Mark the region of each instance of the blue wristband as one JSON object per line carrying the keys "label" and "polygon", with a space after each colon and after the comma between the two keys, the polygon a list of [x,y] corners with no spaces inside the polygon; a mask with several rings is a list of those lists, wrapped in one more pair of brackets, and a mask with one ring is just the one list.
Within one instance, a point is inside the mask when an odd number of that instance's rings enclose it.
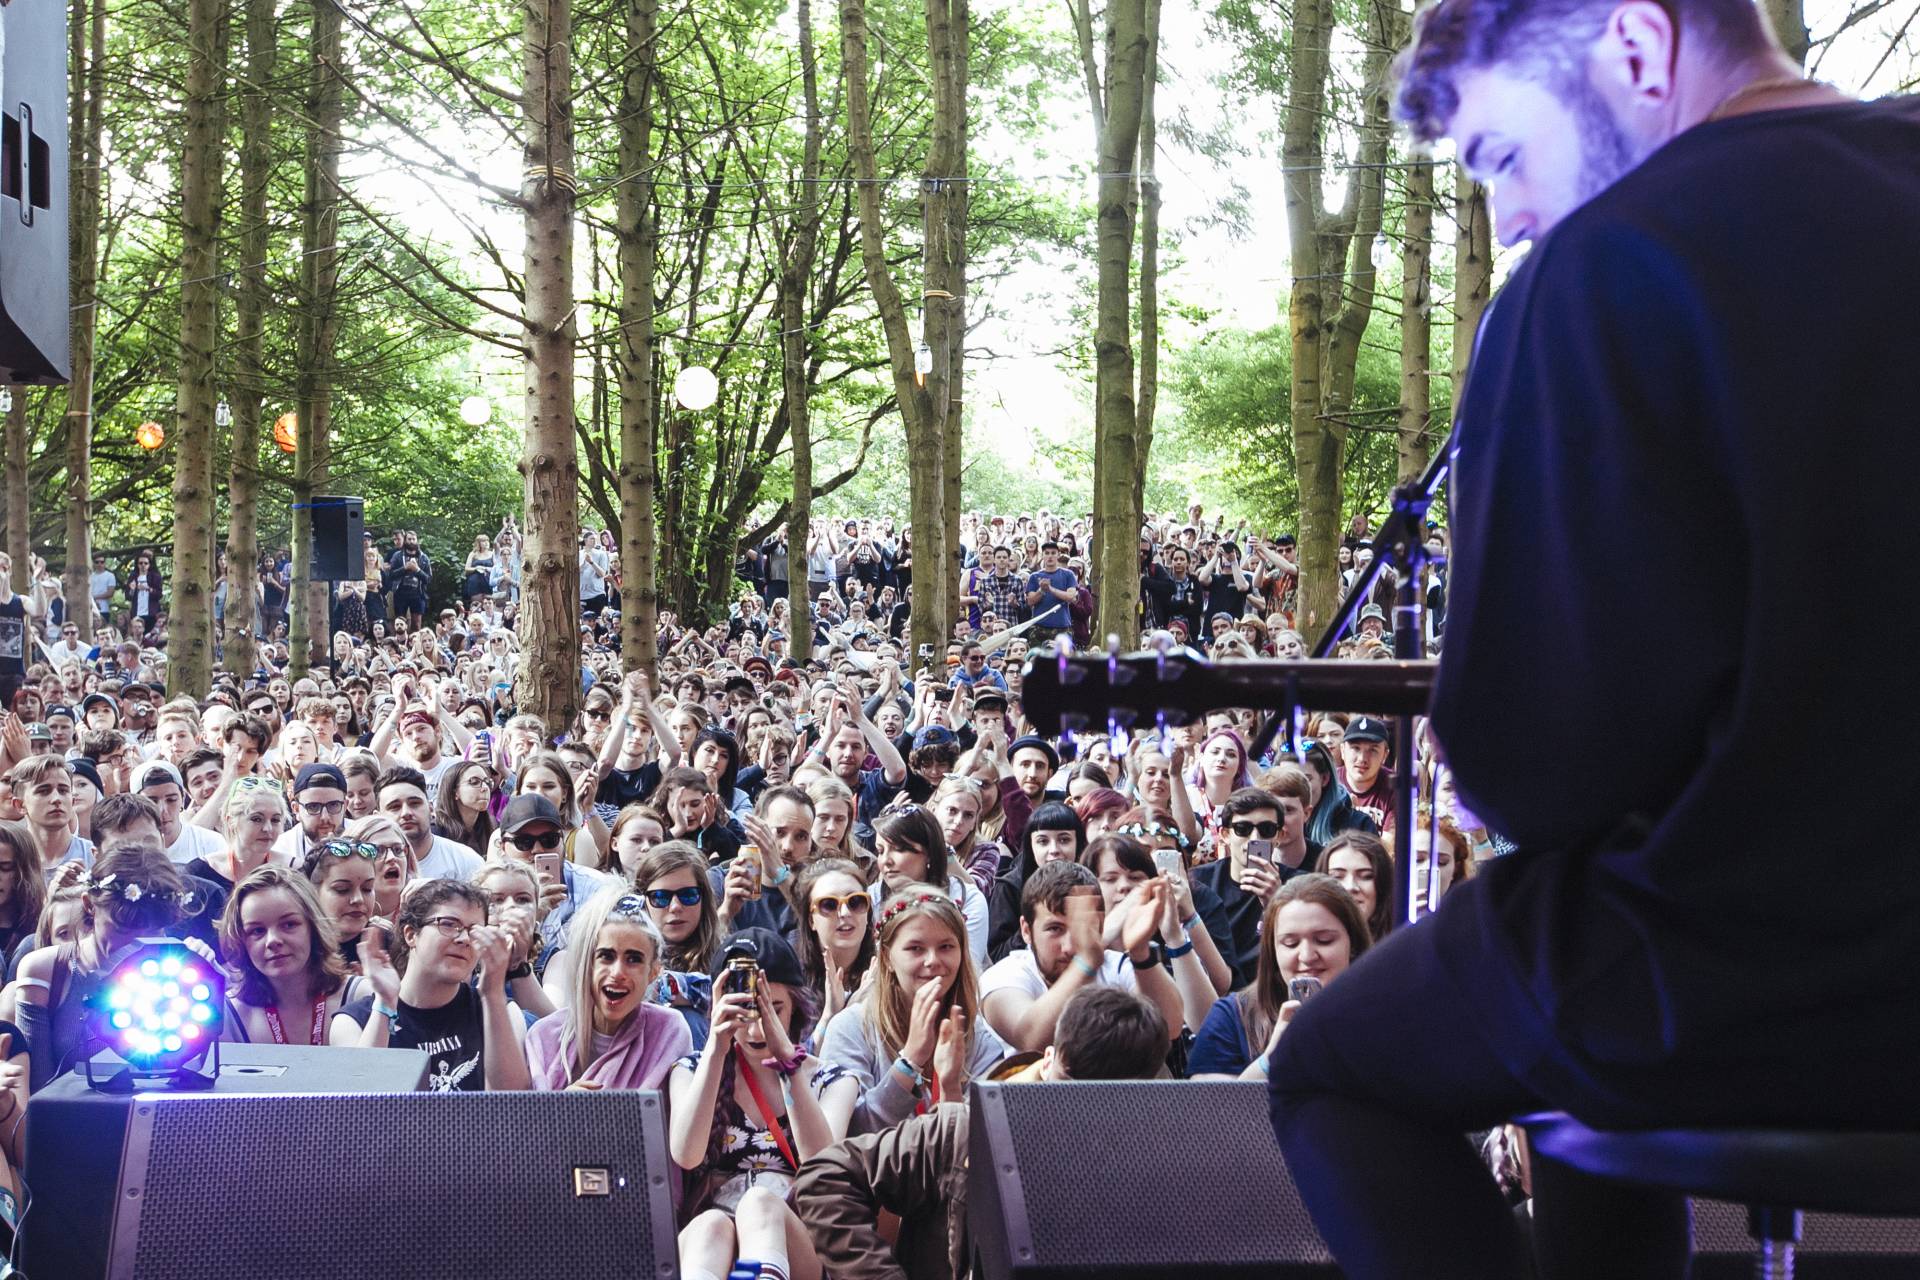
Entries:
{"label": "blue wristband", "polygon": [[1091,979],[1098,980],[1100,973],[1099,968],[1086,961],[1083,957],[1076,954],[1072,962],[1085,976]]}
{"label": "blue wristband", "polygon": [[1177,947],[1164,948],[1164,959],[1170,962],[1194,951],[1194,945],[1191,935],[1185,943]]}

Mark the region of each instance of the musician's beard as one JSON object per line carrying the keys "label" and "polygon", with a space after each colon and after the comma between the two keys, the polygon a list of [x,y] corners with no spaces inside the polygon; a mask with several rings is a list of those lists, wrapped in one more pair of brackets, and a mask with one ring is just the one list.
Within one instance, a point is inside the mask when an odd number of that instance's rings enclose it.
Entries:
{"label": "musician's beard", "polygon": [[1606,102],[1581,74],[1573,79],[1571,100],[1568,104],[1574,115],[1582,152],[1577,197],[1582,205],[1614,183],[1642,159],[1629,135],[1622,130]]}

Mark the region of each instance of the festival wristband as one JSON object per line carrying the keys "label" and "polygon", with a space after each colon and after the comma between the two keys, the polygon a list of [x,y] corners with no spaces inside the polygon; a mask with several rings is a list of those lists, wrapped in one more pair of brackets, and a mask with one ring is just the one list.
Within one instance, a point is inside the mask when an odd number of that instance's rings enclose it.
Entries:
{"label": "festival wristband", "polygon": [[1195,931],[1197,926],[1202,922],[1199,914],[1197,911],[1182,923],[1182,928],[1190,935]]}
{"label": "festival wristband", "polygon": [[1164,957],[1168,962],[1194,952],[1194,944],[1190,935],[1182,945],[1164,948]]}
{"label": "festival wristband", "polygon": [[1098,979],[1100,970],[1081,956],[1076,954],[1073,958],[1073,964],[1089,979]]}
{"label": "festival wristband", "polygon": [[896,1072],[907,1077],[916,1089],[923,1081],[922,1072],[902,1054],[893,1062],[892,1069]]}

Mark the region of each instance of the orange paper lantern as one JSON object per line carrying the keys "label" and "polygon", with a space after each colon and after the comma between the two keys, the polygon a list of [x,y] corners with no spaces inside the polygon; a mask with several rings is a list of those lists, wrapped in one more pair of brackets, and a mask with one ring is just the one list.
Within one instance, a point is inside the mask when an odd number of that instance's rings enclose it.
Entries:
{"label": "orange paper lantern", "polygon": [[273,428],[273,438],[280,451],[291,453],[296,451],[297,412],[288,411],[276,419]]}
{"label": "orange paper lantern", "polygon": [[134,434],[137,443],[143,450],[152,451],[161,447],[165,439],[165,433],[163,427],[155,421],[145,421],[137,427]]}

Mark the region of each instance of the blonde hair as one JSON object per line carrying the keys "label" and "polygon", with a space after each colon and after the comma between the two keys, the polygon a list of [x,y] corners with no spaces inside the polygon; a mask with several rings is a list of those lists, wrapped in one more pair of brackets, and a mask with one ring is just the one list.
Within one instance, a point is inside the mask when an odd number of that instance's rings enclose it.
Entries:
{"label": "blonde hair", "polygon": [[892,940],[908,921],[929,917],[948,929],[959,943],[961,955],[953,987],[941,1004],[943,1014],[957,1005],[971,1028],[978,1017],[979,999],[972,958],[968,953],[968,936],[965,918],[959,906],[945,894],[930,888],[909,890],[908,895],[891,901],[882,911],[878,939],[881,960],[874,973],[874,989],[869,999],[869,1019],[888,1057],[898,1055],[905,1043],[909,1029],[912,1001],[893,973],[889,951]]}
{"label": "blonde hair", "polygon": [[964,859],[970,853],[983,837],[978,826],[987,806],[983,786],[970,776],[949,773],[942,781],[929,798],[929,807],[937,806],[943,798],[953,795],[968,795],[976,801],[975,821],[964,842],[952,846],[952,853]]}
{"label": "blonde hair", "polygon": [[[604,888],[575,912],[567,927],[566,946],[572,953],[571,991],[564,1017],[562,1045],[572,1038],[571,1080],[581,1078],[594,1061],[592,1012],[596,993],[591,956],[601,930],[611,921],[632,925],[646,934],[653,951],[649,984],[662,967],[666,941],[648,913],[644,896],[617,882]],[[629,1018],[639,1013],[639,1004]],[[641,1005],[647,1002],[642,991]]]}

